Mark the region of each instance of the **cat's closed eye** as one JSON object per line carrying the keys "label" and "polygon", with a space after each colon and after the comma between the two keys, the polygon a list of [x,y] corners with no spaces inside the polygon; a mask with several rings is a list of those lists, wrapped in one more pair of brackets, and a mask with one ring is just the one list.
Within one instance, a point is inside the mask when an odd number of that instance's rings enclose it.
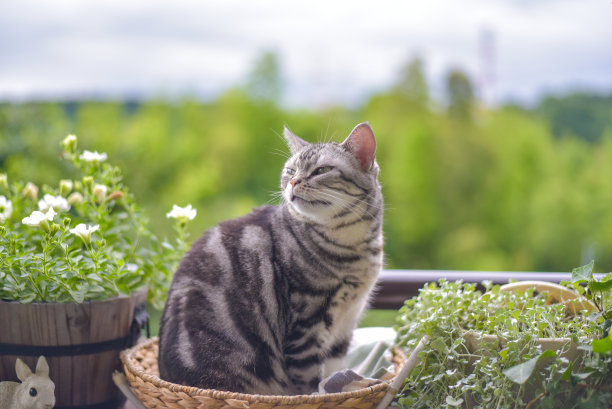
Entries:
{"label": "cat's closed eye", "polygon": [[334,168],[331,166],[324,166],[316,169],[312,174],[315,175],[320,175],[328,172],[332,170]]}

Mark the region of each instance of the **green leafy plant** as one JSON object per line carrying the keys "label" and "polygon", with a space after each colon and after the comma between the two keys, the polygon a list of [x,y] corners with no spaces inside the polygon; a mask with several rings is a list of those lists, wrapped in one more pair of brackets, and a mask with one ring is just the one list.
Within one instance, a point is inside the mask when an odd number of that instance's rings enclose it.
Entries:
{"label": "green leafy plant", "polygon": [[149,301],[161,309],[173,271],[187,247],[186,223],[196,215],[190,205],[184,209],[175,206],[167,216],[175,220],[176,239],[172,241],[162,240],[155,236],[148,227],[148,220],[123,182],[120,169],[107,163],[107,154],[77,150],[77,138],[71,134],[61,142],[64,149],[62,157],[72,163],[80,175],[76,180],[66,179],[59,181],[58,186],[42,186],[40,198],[38,187],[30,182],[13,181],[5,174],[0,174],[0,300],[15,300],[23,303],[36,302],[77,302],[104,299],[119,295],[126,295],[143,286],[149,286]]}
{"label": "green leafy plant", "polygon": [[565,284],[570,286],[587,299],[593,302],[599,312],[591,317],[599,323],[601,328],[601,338],[592,340],[592,347],[593,351],[601,354],[608,354],[612,353],[612,335],[610,332],[610,327],[612,323],[612,273],[606,275],[599,279],[595,278],[593,273],[594,265],[593,261],[586,265],[572,270],[572,277],[571,281]]}
{"label": "green leafy plant", "polygon": [[[604,335],[609,337],[609,330],[604,334],[607,319],[602,311],[590,315],[583,311],[575,315],[568,314],[563,304],[548,304],[546,292],[537,294],[532,290],[502,293],[499,286],[483,283],[486,292],[479,291],[475,284],[442,281],[425,285],[418,296],[406,301],[398,314],[398,344],[410,351],[426,334],[430,340],[426,348],[421,354],[422,363],[412,371],[398,397],[397,406],[404,408],[452,408],[456,407],[497,408],[540,407],[544,408],[603,407],[612,399],[612,391],[607,385],[612,384],[612,357],[609,352],[598,351],[591,345]],[[570,340],[557,350],[545,349],[540,338],[566,338]],[[591,296],[602,307],[608,304],[609,287]],[[481,334],[481,340],[476,351],[468,345],[468,334]],[[570,359],[568,354],[571,348],[581,350],[579,359]],[[569,286],[576,288],[581,284],[574,280]],[[495,341],[487,340],[486,335],[496,335]],[[591,291],[588,284],[581,294],[586,294]]]}

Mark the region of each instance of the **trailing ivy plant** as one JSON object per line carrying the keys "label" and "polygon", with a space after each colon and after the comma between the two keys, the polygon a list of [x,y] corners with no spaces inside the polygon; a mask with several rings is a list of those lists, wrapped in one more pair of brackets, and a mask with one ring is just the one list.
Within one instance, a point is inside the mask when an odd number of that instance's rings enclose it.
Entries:
{"label": "trailing ivy plant", "polygon": [[148,220],[123,182],[120,169],[107,163],[107,154],[77,149],[77,137],[70,135],[62,141],[63,151],[62,158],[69,161],[81,173],[80,178],[60,180],[57,186],[37,186],[31,182],[25,183],[0,173],[0,300],[12,300],[24,303],[37,302],[78,302],[111,298],[118,295],[126,295],[143,286],[149,286],[149,299],[156,307],[161,308],[172,273],[187,245],[186,223],[195,216],[195,209],[175,207],[167,216],[175,220],[176,237],[173,241],[161,240],[148,229]]}
{"label": "trailing ivy plant", "polygon": [[610,334],[610,327],[612,323],[612,273],[607,274],[600,279],[595,278],[593,273],[594,261],[584,266],[577,268],[572,271],[572,278],[570,282],[563,283],[572,288],[595,305],[598,311],[592,318],[600,324],[602,332],[602,338],[593,340],[592,345],[593,351],[606,354],[612,352],[612,337]]}
{"label": "trailing ivy plant", "polygon": [[[602,309],[598,313],[589,315],[584,311],[576,315],[568,315],[562,304],[546,304],[547,293],[534,294],[533,290],[513,292],[501,292],[499,286],[482,282],[485,291],[480,291],[475,284],[442,280],[424,286],[417,297],[407,300],[398,313],[398,344],[409,350],[414,348],[424,335],[428,335],[430,340],[426,348],[421,354],[422,363],[412,371],[397,399],[397,406],[405,409],[470,407],[475,408],[593,408],[606,407],[612,400],[612,354],[607,343],[612,340],[609,334],[611,275],[600,281],[593,280],[591,264],[590,274],[585,273],[589,266],[581,268],[584,274],[567,285],[591,297]],[[544,350],[536,338],[569,338],[584,351],[583,358],[574,362],[565,357],[565,351]],[[499,343],[482,342],[476,354],[469,351],[465,335],[469,331],[498,336]],[[592,285],[582,288],[583,282],[590,283],[598,282],[595,292]]]}

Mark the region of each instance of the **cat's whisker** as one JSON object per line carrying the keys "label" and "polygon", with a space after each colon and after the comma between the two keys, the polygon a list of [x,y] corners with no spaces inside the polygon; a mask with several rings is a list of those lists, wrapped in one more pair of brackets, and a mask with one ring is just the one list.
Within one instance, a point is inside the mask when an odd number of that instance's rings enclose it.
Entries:
{"label": "cat's whisker", "polygon": [[[339,196],[337,196],[339,200],[344,200],[345,204],[350,205],[354,207],[358,207],[361,210],[365,212],[369,208],[370,208],[376,211],[383,211],[385,206],[378,206],[373,203],[368,202],[362,199],[356,198],[353,202]],[[319,192],[331,195],[340,195],[332,189],[326,188],[328,189],[323,189]],[[360,207],[361,203],[366,206],[366,208]]]}
{"label": "cat's whisker", "polygon": [[351,206],[352,207],[357,207],[357,208],[361,209],[357,200],[352,202],[340,196],[340,195],[333,191],[324,190],[320,190],[319,193],[327,198],[335,200],[335,204],[339,204],[343,207]]}
{"label": "cat's whisker", "polygon": [[[366,216],[371,218],[376,216],[376,206],[370,204],[361,199],[358,199],[354,201],[350,201],[338,195],[338,193],[331,190],[320,190],[319,193],[321,193],[326,199],[331,200],[333,204],[338,205],[343,208],[350,211],[356,216],[362,219]],[[369,207],[375,208],[370,212]]]}
{"label": "cat's whisker", "polygon": [[277,136],[285,143],[286,143],[285,139],[282,134],[275,130],[276,129],[271,128],[270,131]]}
{"label": "cat's whisker", "polygon": [[267,202],[267,203],[274,204],[274,203],[279,204],[283,202],[284,202],[284,197],[282,192],[276,191],[268,191],[268,193],[271,197]]}
{"label": "cat's whisker", "polygon": [[289,152],[279,149],[274,149],[270,151],[270,155],[271,154],[283,157],[283,158],[287,159],[291,156]]}
{"label": "cat's whisker", "polygon": [[331,118],[329,118],[328,121],[327,127],[325,132],[326,138],[324,139],[326,143],[329,143],[331,140],[331,136],[329,132],[329,130],[331,122]]}
{"label": "cat's whisker", "polygon": [[331,118],[328,122],[327,129],[326,127],[325,133],[321,132],[318,139],[318,143],[323,144],[328,144],[332,142],[335,133],[330,134],[329,131],[330,124],[331,122]]}

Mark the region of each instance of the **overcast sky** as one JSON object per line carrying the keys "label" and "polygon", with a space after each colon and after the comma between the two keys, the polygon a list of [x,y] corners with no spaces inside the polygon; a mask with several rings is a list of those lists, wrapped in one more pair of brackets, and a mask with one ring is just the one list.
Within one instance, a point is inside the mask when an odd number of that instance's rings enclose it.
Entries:
{"label": "overcast sky", "polygon": [[543,93],[582,89],[612,93],[612,2],[608,0],[368,0],[255,1],[251,0],[195,1],[113,0],[0,0],[0,99],[24,100],[40,98],[111,97],[177,95],[183,94],[211,98],[229,87],[242,83],[258,55],[269,49],[279,54],[286,85],[285,102],[293,106],[313,107],[334,102],[357,104],[365,97],[394,83],[402,66],[416,55],[423,59],[428,80],[435,94],[441,95],[445,73],[452,67],[464,69],[477,84],[487,80],[487,100],[532,103]]}

